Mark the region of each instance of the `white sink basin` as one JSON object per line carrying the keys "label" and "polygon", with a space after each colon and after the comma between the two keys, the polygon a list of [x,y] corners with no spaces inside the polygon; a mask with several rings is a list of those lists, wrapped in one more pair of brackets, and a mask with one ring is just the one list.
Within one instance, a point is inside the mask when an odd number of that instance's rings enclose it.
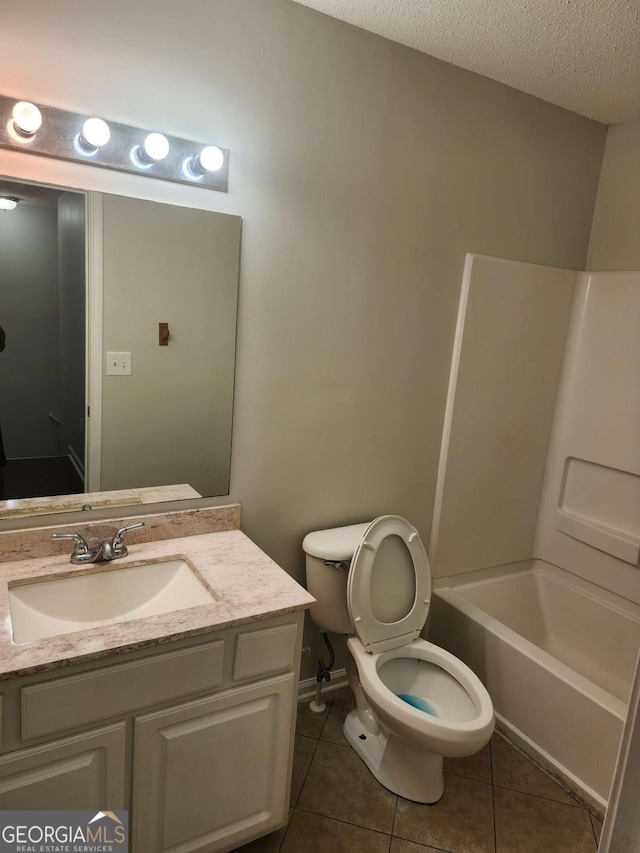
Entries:
{"label": "white sink basin", "polygon": [[174,611],[215,602],[217,597],[201,580],[186,560],[179,556],[151,563],[124,567],[120,569],[111,567],[88,573],[11,586],[9,590],[9,602],[14,642],[21,643]]}

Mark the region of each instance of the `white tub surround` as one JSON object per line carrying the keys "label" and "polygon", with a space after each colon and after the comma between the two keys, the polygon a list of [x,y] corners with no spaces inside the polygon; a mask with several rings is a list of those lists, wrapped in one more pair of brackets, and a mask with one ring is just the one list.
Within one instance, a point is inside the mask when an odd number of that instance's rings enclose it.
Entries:
{"label": "white tub surround", "polygon": [[575,277],[574,271],[470,254],[466,256],[442,441],[429,556],[434,578],[529,558],[534,535],[543,473]]}
{"label": "white tub surround", "polygon": [[463,659],[484,678],[500,722],[520,744],[601,809],[607,801],[639,645],[640,555],[640,387],[636,370],[640,360],[640,273],[581,273],[468,254],[465,267],[442,442],[430,548],[433,576],[437,580],[429,637]]}
{"label": "white tub surround", "polygon": [[579,273],[569,330],[540,503],[533,553],[621,596],[640,604],[640,380],[640,272]]}
{"label": "white tub surround", "polygon": [[586,800],[602,810],[606,806],[640,642],[640,607],[550,564],[535,560],[440,579],[435,585],[428,637],[460,658],[478,673],[491,695],[500,723],[516,742],[559,775]]}

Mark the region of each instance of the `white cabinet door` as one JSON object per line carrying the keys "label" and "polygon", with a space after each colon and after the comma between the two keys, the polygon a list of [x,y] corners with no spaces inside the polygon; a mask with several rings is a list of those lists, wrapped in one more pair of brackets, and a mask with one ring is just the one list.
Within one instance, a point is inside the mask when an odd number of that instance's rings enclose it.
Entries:
{"label": "white cabinet door", "polygon": [[113,810],[125,808],[124,796],[125,782],[125,723],[120,723],[87,733],[8,754],[0,758],[0,810],[57,810],[61,809],[96,810]]}
{"label": "white cabinet door", "polygon": [[137,853],[172,853],[228,851],[285,823],[288,806],[294,675],[290,674],[229,690],[225,692],[139,717],[135,723],[132,823],[133,851]]}

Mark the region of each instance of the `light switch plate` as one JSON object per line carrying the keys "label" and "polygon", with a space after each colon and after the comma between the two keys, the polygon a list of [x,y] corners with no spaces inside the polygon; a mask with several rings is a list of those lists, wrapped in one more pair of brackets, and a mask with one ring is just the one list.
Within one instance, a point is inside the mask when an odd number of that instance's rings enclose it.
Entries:
{"label": "light switch plate", "polygon": [[123,376],[128,376],[132,374],[131,357],[131,352],[107,352],[106,371],[106,375]]}

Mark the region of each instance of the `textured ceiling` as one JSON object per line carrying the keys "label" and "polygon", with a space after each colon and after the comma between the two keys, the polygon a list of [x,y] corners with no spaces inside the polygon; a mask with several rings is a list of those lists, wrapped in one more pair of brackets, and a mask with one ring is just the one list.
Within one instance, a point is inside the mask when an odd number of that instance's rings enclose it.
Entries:
{"label": "textured ceiling", "polygon": [[303,5],[513,87],[608,125],[640,117],[640,0],[295,0]]}

